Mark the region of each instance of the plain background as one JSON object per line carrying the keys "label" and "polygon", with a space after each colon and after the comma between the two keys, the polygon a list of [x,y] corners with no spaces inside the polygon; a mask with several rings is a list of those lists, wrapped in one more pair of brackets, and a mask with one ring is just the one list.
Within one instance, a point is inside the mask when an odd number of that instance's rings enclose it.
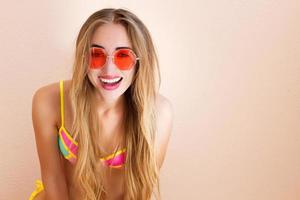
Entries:
{"label": "plain background", "polygon": [[132,11],[146,24],[152,35],[159,56],[162,78],[160,92],[172,102],[174,110],[174,126],[165,161],[161,173],[162,197],[168,200],[194,199],[215,200],[300,200],[300,194],[300,21],[300,3],[296,0],[250,0],[220,0],[200,1],[193,0],[169,1],[57,1],[20,1],[13,0],[1,2],[0,15],[0,89],[1,93],[0,104],[1,154],[0,169],[0,200],[27,199],[34,188],[34,180],[40,177],[39,163],[36,149],[31,116],[31,106],[33,93],[41,86],[71,77],[71,68],[76,36],[82,24],[94,11],[107,7],[126,8]]}

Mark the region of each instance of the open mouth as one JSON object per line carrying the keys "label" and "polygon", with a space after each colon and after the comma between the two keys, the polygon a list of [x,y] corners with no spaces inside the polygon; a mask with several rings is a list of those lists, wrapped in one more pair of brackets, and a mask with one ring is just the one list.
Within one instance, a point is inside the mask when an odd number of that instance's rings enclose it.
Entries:
{"label": "open mouth", "polygon": [[124,77],[117,77],[119,78],[109,79],[99,78],[101,83],[105,84],[106,85],[115,85],[121,82],[123,78]]}
{"label": "open mouth", "polygon": [[107,78],[99,77],[99,81],[102,88],[106,90],[114,90],[118,88],[121,84],[121,82],[123,79],[123,77],[109,78]]}

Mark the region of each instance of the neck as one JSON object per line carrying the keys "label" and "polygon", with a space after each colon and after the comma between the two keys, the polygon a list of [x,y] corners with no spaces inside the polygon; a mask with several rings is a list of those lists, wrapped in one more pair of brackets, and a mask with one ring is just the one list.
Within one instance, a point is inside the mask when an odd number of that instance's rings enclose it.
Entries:
{"label": "neck", "polygon": [[98,94],[97,93],[95,100],[95,102],[98,114],[101,116],[106,116],[110,114],[120,113],[120,112],[122,113],[125,107],[125,98],[124,94],[119,97],[116,99],[108,100],[103,98]]}
{"label": "neck", "polygon": [[[99,119],[99,123],[100,129],[104,130],[103,126],[111,126],[109,127],[115,126],[116,123],[120,125],[116,125],[118,130],[124,130],[124,126],[122,118],[123,119],[126,107],[125,103],[126,99],[124,94],[119,97],[118,98],[113,100],[109,100],[102,98],[100,94],[98,92],[95,96],[95,104]],[[100,133],[101,134],[101,138],[106,141],[110,141],[117,146],[117,145],[124,146],[124,140],[123,131],[117,131],[119,132],[113,134],[110,131],[106,132],[105,131]],[[101,149],[103,145],[105,146],[107,145],[102,144],[101,145],[100,149]],[[118,127],[120,126],[121,128]],[[120,142],[115,142],[118,141]]]}

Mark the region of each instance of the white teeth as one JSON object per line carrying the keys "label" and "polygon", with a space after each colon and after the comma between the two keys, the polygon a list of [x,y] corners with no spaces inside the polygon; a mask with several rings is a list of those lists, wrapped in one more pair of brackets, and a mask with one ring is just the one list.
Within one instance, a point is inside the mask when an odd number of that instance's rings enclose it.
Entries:
{"label": "white teeth", "polygon": [[100,78],[101,81],[107,83],[113,83],[117,82],[122,78],[120,77],[112,79],[106,79]]}

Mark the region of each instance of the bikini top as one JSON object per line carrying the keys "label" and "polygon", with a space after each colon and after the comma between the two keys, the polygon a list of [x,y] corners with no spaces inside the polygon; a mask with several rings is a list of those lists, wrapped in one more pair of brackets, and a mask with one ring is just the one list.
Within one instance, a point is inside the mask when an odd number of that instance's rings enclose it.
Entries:
{"label": "bikini top", "polygon": [[[60,94],[61,122],[61,126],[59,130],[58,141],[58,143],[60,151],[65,159],[66,159],[71,162],[69,163],[75,164],[77,159],[78,145],[78,144],[72,137],[69,133],[64,126],[64,103],[63,84],[63,80],[60,80]],[[100,158],[101,161],[107,166],[114,168],[119,168],[123,166],[125,162],[126,156],[126,148],[122,148],[124,149],[121,149],[116,152],[104,157]]]}

